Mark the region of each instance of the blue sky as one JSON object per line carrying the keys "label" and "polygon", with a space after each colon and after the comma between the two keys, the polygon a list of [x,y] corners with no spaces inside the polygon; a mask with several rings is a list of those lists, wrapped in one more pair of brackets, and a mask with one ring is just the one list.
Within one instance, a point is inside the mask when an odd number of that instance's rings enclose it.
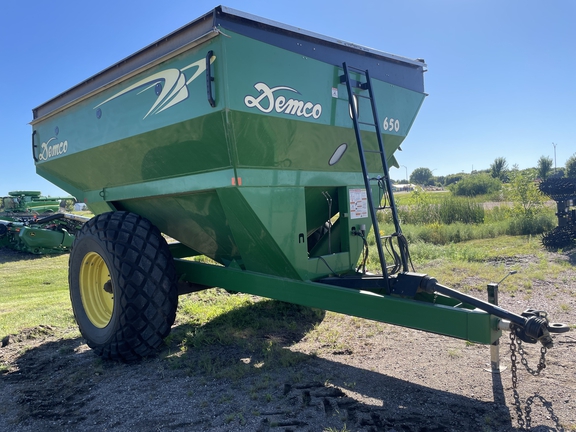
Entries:
{"label": "blue sky", "polygon": [[[428,96],[397,158],[403,168],[391,170],[391,177],[401,179],[418,167],[426,167],[441,175],[488,168],[496,157],[505,157],[510,165],[517,164],[521,169],[534,166],[541,155],[553,157],[555,142],[557,166],[563,166],[567,158],[576,152],[576,2],[572,0],[539,1],[527,0],[446,0],[312,1],[228,0],[226,6],[319,33],[411,58],[424,58],[429,66],[424,85]],[[0,100],[1,159],[0,178],[0,197],[13,190],[40,190],[47,195],[61,195],[63,191],[36,175],[31,153],[31,109],[214,8],[218,4],[202,0],[139,1],[105,0],[94,2],[62,0],[22,0],[4,3],[0,12],[0,81],[2,85]]]}

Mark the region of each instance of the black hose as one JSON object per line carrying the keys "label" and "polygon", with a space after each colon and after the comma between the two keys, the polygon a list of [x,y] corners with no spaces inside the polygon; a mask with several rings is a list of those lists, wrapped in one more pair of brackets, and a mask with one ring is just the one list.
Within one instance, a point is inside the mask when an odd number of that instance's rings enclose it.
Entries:
{"label": "black hose", "polygon": [[37,219],[37,220],[33,222],[36,224],[44,224],[50,222],[54,220],[65,218],[65,215],[62,213],[54,213],[54,214],[47,216],[41,219]]}

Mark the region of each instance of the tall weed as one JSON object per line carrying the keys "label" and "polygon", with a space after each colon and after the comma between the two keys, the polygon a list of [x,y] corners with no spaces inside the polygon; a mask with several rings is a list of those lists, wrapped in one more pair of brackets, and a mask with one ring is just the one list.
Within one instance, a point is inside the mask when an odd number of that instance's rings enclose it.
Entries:
{"label": "tall weed", "polygon": [[[504,235],[538,235],[550,230],[557,224],[554,215],[554,209],[542,206],[536,211],[520,214],[514,206],[498,206],[488,210],[484,210],[483,203],[469,198],[449,196],[444,195],[440,200],[429,193],[419,191],[412,193],[411,199],[412,205],[406,205],[398,207],[398,213],[404,235],[412,243],[420,241],[440,245],[478,239],[486,239]],[[381,230],[386,234],[393,232],[391,212],[379,212],[378,217]]]}
{"label": "tall weed", "polygon": [[[484,211],[482,203],[475,202],[467,198],[448,196],[444,195],[440,201],[432,200],[430,194],[415,191],[412,201],[412,205],[399,206],[398,211],[399,217],[402,223],[420,225],[439,223],[446,224],[452,224],[458,222],[470,224],[476,224],[484,222]],[[388,217],[384,219],[390,222],[391,218],[389,214]]]}
{"label": "tall weed", "polygon": [[480,203],[476,203],[468,199],[453,197],[446,197],[439,206],[438,211],[440,222],[446,224],[450,224],[460,222],[467,224],[474,224],[483,223],[485,215],[483,205]]}
{"label": "tall weed", "polygon": [[541,213],[532,217],[522,217],[509,220],[506,234],[511,235],[530,235],[541,234],[554,228],[556,224],[555,219],[548,214]]}
{"label": "tall weed", "polygon": [[[448,225],[436,223],[418,225],[410,224],[402,224],[402,232],[411,244],[422,242],[438,245],[443,245],[473,240],[494,238],[499,236],[508,235],[516,236],[521,235],[537,235],[547,231],[554,227],[554,220],[548,215],[543,215],[540,217],[529,219],[508,219],[481,224],[467,224],[459,222]],[[384,223],[380,225],[380,230],[385,234],[393,233],[394,227],[391,223]]]}

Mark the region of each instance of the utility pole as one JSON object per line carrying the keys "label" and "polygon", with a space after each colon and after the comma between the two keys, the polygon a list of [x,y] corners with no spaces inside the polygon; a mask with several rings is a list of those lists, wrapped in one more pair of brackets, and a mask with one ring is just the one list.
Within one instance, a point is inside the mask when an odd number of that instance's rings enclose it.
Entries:
{"label": "utility pole", "polygon": [[556,175],[556,145],[558,144],[553,143],[552,144],[554,148],[554,162],[555,168],[554,172]]}
{"label": "utility pole", "polygon": [[405,168],[406,172],[406,180],[408,183],[408,174],[407,167],[404,165],[400,165]]}

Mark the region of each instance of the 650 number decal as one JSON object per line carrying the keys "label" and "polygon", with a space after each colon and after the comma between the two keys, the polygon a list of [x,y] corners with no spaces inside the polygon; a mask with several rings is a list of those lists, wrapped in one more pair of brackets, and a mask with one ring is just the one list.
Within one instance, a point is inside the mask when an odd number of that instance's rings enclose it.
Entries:
{"label": "650 number decal", "polygon": [[391,131],[398,132],[400,128],[400,123],[398,119],[395,119],[386,117],[383,122],[383,129],[386,131]]}

